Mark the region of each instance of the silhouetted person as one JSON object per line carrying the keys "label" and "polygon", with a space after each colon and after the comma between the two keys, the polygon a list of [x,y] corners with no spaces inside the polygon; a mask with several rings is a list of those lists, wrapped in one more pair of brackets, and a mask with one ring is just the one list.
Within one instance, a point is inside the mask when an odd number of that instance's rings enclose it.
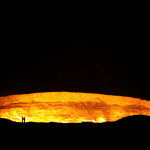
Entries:
{"label": "silhouetted person", "polygon": [[22,117],[22,124],[23,122],[23,115]]}
{"label": "silhouetted person", "polygon": [[22,123],[25,123],[25,117],[22,116]]}

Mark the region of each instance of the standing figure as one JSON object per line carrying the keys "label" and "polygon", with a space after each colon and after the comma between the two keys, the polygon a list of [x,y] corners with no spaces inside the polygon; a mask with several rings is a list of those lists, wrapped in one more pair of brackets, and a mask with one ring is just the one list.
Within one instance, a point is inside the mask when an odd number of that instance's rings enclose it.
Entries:
{"label": "standing figure", "polygon": [[22,116],[22,123],[25,123],[25,117]]}
{"label": "standing figure", "polygon": [[22,117],[22,124],[23,122],[23,115]]}

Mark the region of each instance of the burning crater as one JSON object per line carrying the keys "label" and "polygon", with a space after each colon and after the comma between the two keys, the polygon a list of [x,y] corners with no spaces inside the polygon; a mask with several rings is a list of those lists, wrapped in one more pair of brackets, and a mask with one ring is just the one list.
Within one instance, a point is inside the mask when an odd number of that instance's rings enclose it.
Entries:
{"label": "burning crater", "polygon": [[143,99],[122,96],[118,96],[99,94],[86,93],[64,92],[46,92],[42,93],[35,93],[29,94],[13,95],[2,97],[0,97],[0,118],[7,118],[14,121],[21,122],[22,116],[26,116],[26,122],[45,122],[76,123],[90,121],[98,123],[109,121],[117,121],[117,120],[127,116],[138,115],[146,115],[150,116],[150,101],[142,100]]}

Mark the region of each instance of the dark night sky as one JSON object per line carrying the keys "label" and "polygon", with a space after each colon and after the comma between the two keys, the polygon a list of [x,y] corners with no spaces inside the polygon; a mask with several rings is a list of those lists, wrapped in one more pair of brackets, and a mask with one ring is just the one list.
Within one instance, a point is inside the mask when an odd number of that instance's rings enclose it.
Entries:
{"label": "dark night sky", "polygon": [[149,59],[150,25],[149,21],[150,9],[149,7],[114,7],[106,6],[100,7],[101,3],[96,7],[83,7],[83,3],[81,7],[56,7],[47,7],[1,7],[1,11],[5,14],[1,17],[1,22],[0,27],[1,31],[0,36],[1,40],[0,45],[0,96],[15,94],[20,94],[37,92],[60,91],[88,92],[95,93],[119,95],[138,97],[150,100],[150,96],[149,91],[150,87],[149,70]]}

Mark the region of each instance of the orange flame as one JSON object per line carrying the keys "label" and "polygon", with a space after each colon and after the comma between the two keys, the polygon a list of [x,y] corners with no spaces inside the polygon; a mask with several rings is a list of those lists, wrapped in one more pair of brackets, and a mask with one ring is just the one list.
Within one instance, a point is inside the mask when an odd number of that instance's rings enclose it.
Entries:
{"label": "orange flame", "polygon": [[150,102],[142,99],[122,96],[117,96],[100,94],[86,93],[64,92],[45,92],[43,93],[22,94],[20,95],[12,95],[4,97],[0,97],[0,118],[7,118],[14,121],[21,122],[22,116],[25,116],[27,122],[48,122],[75,123],[89,121],[99,123],[109,121],[115,121],[124,117],[129,116],[142,114],[140,115],[146,115],[150,116]]}

